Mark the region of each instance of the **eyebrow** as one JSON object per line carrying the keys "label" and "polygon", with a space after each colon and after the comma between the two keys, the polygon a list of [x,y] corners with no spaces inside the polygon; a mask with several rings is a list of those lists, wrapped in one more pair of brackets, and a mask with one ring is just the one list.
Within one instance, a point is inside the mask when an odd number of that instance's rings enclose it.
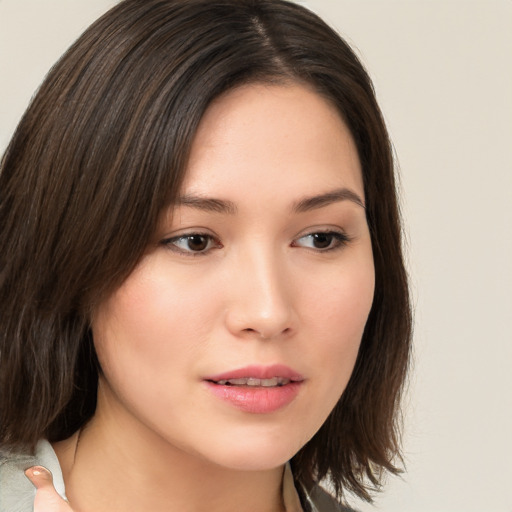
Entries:
{"label": "eyebrow", "polygon": [[347,200],[353,202],[364,209],[366,208],[363,200],[357,193],[347,188],[341,188],[318,195],[304,198],[298,201],[293,205],[292,210],[297,213],[305,212],[321,208],[337,202],[345,201]]}
{"label": "eyebrow", "polygon": [[[321,208],[334,203],[348,200],[365,209],[365,204],[359,195],[347,188],[342,188],[317,195],[303,198],[293,204],[291,210],[296,213],[301,213]],[[176,204],[178,206],[184,206],[204,211],[233,215],[237,213],[238,209],[234,202],[227,200],[189,195],[185,195],[178,198]]]}
{"label": "eyebrow", "polygon": [[199,196],[186,195],[178,197],[177,201],[177,206],[185,206],[204,211],[229,214],[237,214],[237,207],[235,203],[231,201],[212,198],[201,197]]}

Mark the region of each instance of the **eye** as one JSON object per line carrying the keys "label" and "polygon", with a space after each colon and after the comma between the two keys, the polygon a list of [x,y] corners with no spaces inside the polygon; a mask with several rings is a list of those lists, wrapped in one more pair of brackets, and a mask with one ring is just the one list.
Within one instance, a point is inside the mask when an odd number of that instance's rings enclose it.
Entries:
{"label": "eye", "polygon": [[176,252],[185,254],[196,255],[205,253],[212,249],[221,247],[220,242],[210,235],[198,233],[190,233],[166,239],[162,241],[162,244],[167,246],[170,249]]}
{"label": "eye", "polygon": [[303,247],[313,249],[319,251],[327,251],[337,249],[345,245],[349,241],[349,237],[343,233],[334,231],[327,231],[325,232],[317,232],[308,234],[301,237],[294,241],[292,245],[295,247]]}

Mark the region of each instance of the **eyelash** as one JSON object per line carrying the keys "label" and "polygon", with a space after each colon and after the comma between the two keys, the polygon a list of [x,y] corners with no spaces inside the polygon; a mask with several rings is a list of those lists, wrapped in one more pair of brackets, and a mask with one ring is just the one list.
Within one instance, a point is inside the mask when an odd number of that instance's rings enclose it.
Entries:
{"label": "eyelash", "polygon": [[[346,234],[340,231],[330,230],[321,230],[305,234],[296,240],[301,240],[310,237],[313,239],[313,237],[324,236],[332,237],[331,239],[330,246],[326,248],[320,248],[310,247],[309,249],[322,253],[339,250],[348,244],[352,239]],[[297,247],[295,240],[292,244],[292,246]]]}
{"label": "eyelash", "polygon": [[[195,257],[204,255],[214,248],[221,248],[222,246],[220,241],[210,234],[198,232],[191,232],[193,233],[188,233],[162,240],[162,245],[164,245],[172,251],[182,255]],[[183,249],[177,246],[177,243],[181,241],[185,241],[193,239],[195,237],[207,238],[207,248],[197,251]]]}
{"label": "eyelash", "polygon": [[[193,232],[180,235],[162,240],[161,244],[167,247],[172,251],[182,255],[196,257],[205,255],[213,249],[224,247],[220,241],[210,234],[198,232]],[[329,246],[325,248],[305,247],[316,252],[324,253],[341,249],[351,241],[351,237],[340,231],[329,230],[321,231],[321,230],[305,234],[296,239],[291,243],[292,247],[301,247],[297,241],[311,237],[325,236],[330,237]],[[185,249],[178,247],[177,243],[181,241],[186,243],[195,237],[200,237],[206,240],[207,245],[204,249],[196,251]]]}

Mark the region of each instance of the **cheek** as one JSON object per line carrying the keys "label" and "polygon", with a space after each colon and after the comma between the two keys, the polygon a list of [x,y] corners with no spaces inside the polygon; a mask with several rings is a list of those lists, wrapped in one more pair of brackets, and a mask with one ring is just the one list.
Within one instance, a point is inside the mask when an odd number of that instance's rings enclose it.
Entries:
{"label": "cheek", "polygon": [[318,331],[332,334],[326,338],[333,340],[333,345],[339,344],[340,340],[353,341],[359,342],[373,302],[375,282],[373,260],[368,257],[352,264],[342,265],[323,276],[314,276],[309,286],[303,288],[303,301],[305,305],[303,313],[309,317],[311,323],[315,323]]}
{"label": "cheek", "polygon": [[192,351],[206,335],[208,331],[208,319],[214,315],[208,314],[207,305],[212,303],[204,300],[206,293],[204,288],[194,287],[181,276],[168,271],[161,263],[159,254],[142,261],[142,262],[115,293],[101,305],[93,320],[93,332],[98,355],[105,358],[132,356],[157,365],[162,364],[164,360],[169,361],[169,357],[180,358],[180,351]]}
{"label": "cheek", "polygon": [[93,318],[92,327],[94,342],[104,380],[116,400],[136,416],[144,417],[148,423],[155,422],[164,424],[167,420],[159,416],[155,411],[168,410],[185,394],[184,386],[193,370],[193,362],[199,355],[200,342],[205,336],[205,324],[193,320],[201,317],[200,305],[202,304],[194,287],[188,287],[177,278],[167,272],[165,266],[159,265],[159,257],[153,257],[141,263],[117,291],[101,304]]}
{"label": "cheek", "polygon": [[332,272],[332,276],[326,276],[324,281],[311,286],[308,294],[304,294],[304,301],[307,305],[304,309],[314,334],[315,346],[314,356],[318,358],[318,366],[322,374],[325,386],[337,401],[347,384],[355,364],[363,333],[373,301],[375,281],[373,259],[368,258],[356,260],[358,264],[345,266]]}

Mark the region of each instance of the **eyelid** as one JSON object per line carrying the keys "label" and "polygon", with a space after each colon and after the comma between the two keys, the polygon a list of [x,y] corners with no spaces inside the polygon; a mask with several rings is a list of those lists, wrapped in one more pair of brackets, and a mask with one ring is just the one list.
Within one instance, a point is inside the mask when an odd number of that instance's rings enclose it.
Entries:
{"label": "eyelid", "polygon": [[[221,248],[222,245],[218,237],[210,233],[196,229],[172,235],[165,238],[160,241],[160,245],[164,246],[171,251],[180,255],[196,257],[197,256],[202,256],[208,254],[212,249]],[[211,246],[201,251],[196,251],[183,249],[174,244],[180,240],[185,239],[195,236],[204,237],[209,239]]]}
{"label": "eyelid", "polygon": [[[180,255],[189,256],[200,256],[207,255],[211,250],[224,247],[218,237],[210,232],[198,228],[189,230],[166,237],[160,241],[160,245],[164,246],[170,250]],[[336,227],[313,227],[295,237],[290,245],[293,247],[302,247],[317,252],[327,252],[342,248],[348,244],[352,239],[343,229]],[[318,234],[323,234],[332,236],[335,242],[332,246],[324,248],[314,247],[309,247],[299,244],[299,241],[308,237],[312,237]],[[208,245],[204,250],[197,251],[184,249],[178,246],[176,242],[195,236],[204,237],[209,240]]]}
{"label": "eyelid", "polygon": [[[310,250],[318,252],[327,252],[342,248],[348,244],[352,239],[345,231],[339,228],[327,228],[311,228],[306,232],[301,234],[294,239],[292,243],[292,247],[303,247]],[[318,234],[332,235],[336,240],[335,246],[324,248],[306,247],[296,244],[300,240],[311,236]]]}

